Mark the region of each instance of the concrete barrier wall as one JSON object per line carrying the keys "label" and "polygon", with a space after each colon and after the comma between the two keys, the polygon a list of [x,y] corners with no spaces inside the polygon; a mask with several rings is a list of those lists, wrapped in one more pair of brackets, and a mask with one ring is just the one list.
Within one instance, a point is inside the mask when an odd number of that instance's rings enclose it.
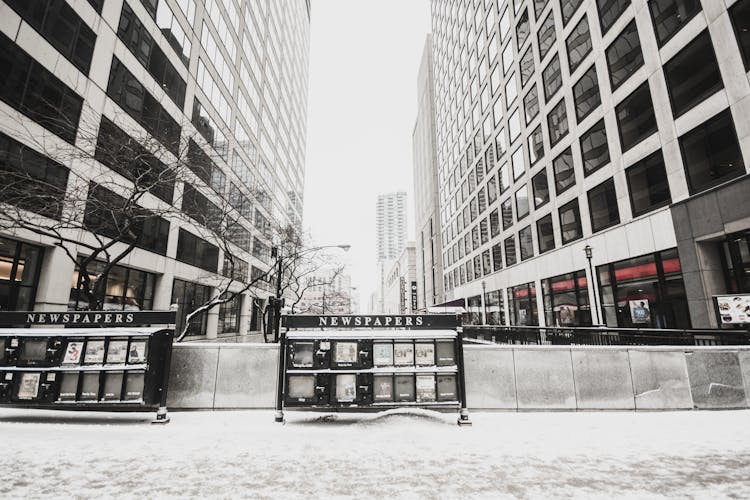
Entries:
{"label": "concrete barrier wall", "polygon": [[[554,346],[466,345],[465,350],[467,401],[471,409],[528,410],[656,410],[750,408],[750,347],[696,347]],[[168,405],[175,409],[273,408],[278,365],[278,347],[270,344],[202,344],[176,344],[173,356]]]}

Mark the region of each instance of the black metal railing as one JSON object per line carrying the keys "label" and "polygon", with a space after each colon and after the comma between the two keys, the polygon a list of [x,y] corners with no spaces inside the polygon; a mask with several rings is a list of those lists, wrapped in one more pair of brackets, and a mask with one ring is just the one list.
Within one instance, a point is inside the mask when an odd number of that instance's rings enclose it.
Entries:
{"label": "black metal railing", "polygon": [[604,327],[552,327],[477,325],[463,325],[464,338],[488,341],[500,344],[537,345],[702,345],[750,345],[750,333],[745,330],[697,329],[614,328]]}

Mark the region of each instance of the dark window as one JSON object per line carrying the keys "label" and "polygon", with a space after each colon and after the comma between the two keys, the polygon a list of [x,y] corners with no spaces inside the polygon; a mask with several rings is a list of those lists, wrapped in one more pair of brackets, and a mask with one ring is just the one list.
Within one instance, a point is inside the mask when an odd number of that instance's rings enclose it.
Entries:
{"label": "dark window", "polygon": [[488,204],[493,204],[496,200],[498,195],[497,191],[496,176],[494,175],[488,179],[487,186],[487,198]]}
{"label": "dark window", "polygon": [[191,121],[195,128],[214,149],[226,160],[228,160],[228,144],[226,138],[216,122],[210,116],[203,107],[197,97],[194,97],[193,109]]}
{"label": "dark window", "polygon": [[574,241],[583,237],[578,201],[579,200],[575,199],[559,208],[559,212],[561,236],[562,244],[566,244],[572,241]]}
{"label": "dark window", "polygon": [[606,34],[606,33],[631,3],[631,0],[596,0],[598,10],[600,19],[600,23],[602,31],[602,35]]}
{"label": "dark window", "polygon": [[633,146],[657,131],[657,126],[649,89],[648,81],[646,81],[632,93],[616,106],[616,113],[619,129],[620,140],[623,153]]}
{"label": "dark window", "polygon": [[517,260],[515,244],[515,239],[513,235],[509,236],[511,237],[505,239],[504,244],[506,261],[506,266],[511,266],[517,263]]}
{"label": "dark window", "polygon": [[552,215],[549,214],[537,221],[537,230],[539,250],[540,254],[555,248],[554,232],[552,219]]}
{"label": "dark window", "polygon": [[489,217],[490,223],[490,233],[493,238],[500,234],[500,229],[499,212],[497,208],[491,212]]}
{"label": "dark window", "polygon": [[617,204],[617,198],[613,178],[606,181],[588,191],[588,195],[589,209],[592,227],[592,232],[595,233],[619,223],[620,219]]}
{"label": "dark window", "polygon": [[534,207],[537,208],[541,207],[549,201],[549,193],[547,173],[545,168],[532,178],[532,182],[534,197]]}
{"label": "dark window", "polygon": [[609,46],[606,50],[606,55],[611,83],[613,91],[629,78],[633,73],[643,65],[643,56],[640,46],[640,42],[635,21],[633,20],[628,24],[618,36]]}
{"label": "dark window", "polygon": [[542,284],[546,321],[546,325],[567,327],[576,326],[588,326],[592,325],[586,274],[584,270],[557,276],[542,280]]}
{"label": "dark window", "polygon": [[222,221],[221,213],[218,207],[205,196],[192,186],[186,182],[184,185],[181,208],[182,212],[186,214],[200,224],[210,229],[215,229],[219,228]]}
{"label": "dark window", "polygon": [[552,110],[547,117],[550,140],[550,147],[551,147],[558,143],[568,132],[568,124],[564,97]]}
{"label": "dark window", "polygon": [[[211,297],[211,288],[209,287],[177,279],[174,278],[171,303],[178,305],[177,311],[176,330],[181,332],[184,328],[187,315],[208,302]],[[203,311],[191,317],[187,331],[187,336],[206,335],[208,311]]]}
{"label": "dark window", "polygon": [[[104,283],[104,302],[103,309],[108,310],[153,310],[153,305],[155,289],[156,274],[146,272],[117,265],[109,270]],[[75,288],[71,288],[68,305],[68,310],[89,310],[93,304],[89,304],[89,298],[85,292],[84,276],[80,272]],[[105,262],[96,261],[88,263],[86,270],[90,278],[102,279],[101,275],[105,268]],[[79,262],[83,259],[79,257]]]}
{"label": "dark window", "polygon": [[242,295],[235,295],[232,299],[221,304],[219,310],[219,317],[217,331],[218,334],[231,333],[238,333],[239,331],[241,306],[242,300]]}
{"label": "dark window", "polygon": [[533,245],[532,227],[529,225],[519,231],[519,235],[520,255],[521,261],[526,260],[534,256]]}
{"label": "dark window", "polygon": [[589,175],[608,163],[610,161],[605,124],[603,118],[582,135],[580,141],[584,170],[584,177]]}
{"label": "dark window", "polygon": [[111,98],[137,122],[156,138],[170,151],[176,155],[179,153],[179,144],[181,127],[158,102],[116,57],[113,57],[107,91],[107,95]]}
{"label": "dark window", "polygon": [[633,215],[638,216],[671,203],[671,197],[662,152],[659,150],[628,168],[626,172]]}
{"label": "dark window", "polygon": [[601,104],[596,69],[593,64],[590,69],[583,75],[575,85],[573,89],[574,100],[576,109],[576,116],[579,123],[595,109]]}
{"label": "dark window", "polygon": [[585,15],[576,26],[568,37],[566,43],[568,54],[570,72],[572,73],[576,69],[591,50],[592,46],[587,18]]}
{"label": "dark window", "polygon": [[168,202],[172,201],[174,191],[175,177],[169,170],[167,166],[146,149],[140,143],[118,127],[106,117],[102,116],[96,147],[95,158],[108,167],[136,184],[136,189],[145,189],[161,199]]}
{"label": "dark window", "polygon": [[539,106],[537,86],[536,84],[533,84],[530,91],[529,91],[524,98],[524,105],[526,121],[527,124],[533,120],[537,116],[539,112]]}
{"label": "dark window", "polygon": [[197,143],[190,139],[188,145],[186,160],[186,165],[195,175],[218,193],[223,194],[226,182],[226,176],[221,170],[210,158]]}
{"label": "dark window", "polygon": [[740,0],[733,5],[729,10],[729,14],[743,59],[746,71],[750,71],[750,0]]}
{"label": "dark window", "polygon": [[529,209],[528,190],[526,185],[524,185],[519,189],[515,192],[516,205],[516,209],[517,219],[520,220],[529,214]]}
{"label": "dark window", "polygon": [[530,45],[527,50],[520,60],[520,74],[522,87],[525,86],[534,73],[535,69],[534,64],[532,48]]}
{"label": "dark window", "polygon": [[29,311],[33,310],[35,299],[44,252],[42,247],[31,245],[17,241],[0,237],[0,293],[0,311]]}
{"label": "dark window", "polygon": [[489,239],[488,222],[488,220],[489,219],[485,218],[480,221],[479,229],[480,235],[480,239],[482,244],[488,243]]}
{"label": "dark window", "polygon": [[492,259],[493,269],[495,272],[500,270],[503,268],[502,257],[502,246],[499,242],[492,247]]}
{"label": "dark window", "polygon": [[43,2],[24,0],[6,0],[7,4],[12,8],[30,25],[37,31],[58,51],[84,74],[88,74],[96,38],[95,33],[89,27],[64,0],[51,0]]}
{"label": "dark window", "polygon": [[4,186],[3,191],[4,203],[48,217],[58,219],[62,216],[69,172],[68,168],[51,160],[19,142],[0,132],[0,176]]}
{"label": "dark window", "polygon": [[554,44],[556,40],[556,36],[553,11],[551,10],[543,22],[538,32],[538,42],[540,57],[540,61],[544,59],[549,50]]}
{"label": "dark window", "polygon": [[680,145],[690,193],[694,194],[745,174],[745,168],[732,118],[728,109],[693,129],[679,138]]}
{"label": "dark window", "polygon": [[540,159],[544,156],[543,134],[541,125],[538,125],[531,134],[528,139],[529,152],[529,156],[530,164],[533,165]]}
{"label": "dark window", "polygon": [[648,2],[656,36],[659,46],[662,46],[701,10],[700,0],[652,0]]}
{"label": "dark window", "polygon": [[216,273],[218,268],[218,247],[189,232],[184,229],[180,228],[179,233],[176,259],[180,261],[210,272]]}
{"label": "dark window", "polygon": [[519,21],[516,27],[516,32],[517,46],[519,51],[523,45],[530,34],[529,21],[528,11],[524,10],[520,16]]}
{"label": "dark window", "polygon": [[543,71],[543,80],[545,96],[545,100],[548,102],[556,93],[560,88],[562,83],[561,68],[560,69],[559,54],[554,57]]}
{"label": "dark window", "polygon": [[167,94],[178,107],[184,108],[186,84],[168,58],[126,2],[124,2],[118,29],[118,36]]}
{"label": "dark window", "polygon": [[[664,72],[674,117],[678,117],[723,88],[723,84],[718,65],[709,34],[708,30],[704,30],[704,32],[693,40],[682,50],[664,65]],[[700,60],[700,64],[695,63]]]}
{"label": "dark window", "polygon": [[508,303],[508,310],[511,325],[525,325],[529,326],[538,325],[538,316],[537,312],[535,283],[532,282],[509,288]]}
{"label": "dark window", "polygon": [[570,147],[565,150],[553,160],[553,168],[555,180],[555,186],[556,194],[559,195],[571,187],[575,185],[575,175],[571,148]]}
{"label": "dark window", "polygon": [[510,198],[506,200],[501,204],[501,209],[503,226],[503,230],[507,230],[509,228],[513,225],[513,221],[512,202]]}
{"label": "dark window", "polygon": [[561,10],[563,19],[563,23],[565,26],[573,16],[583,1],[584,0],[560,0]]}
{"label": "dark window", "polygon": [[8,105],[71,144],[75,142],[83,100],[60,80],[36,61],[5,35],[0,32],[0,72],[3,76],[0,86],[0,98]]}

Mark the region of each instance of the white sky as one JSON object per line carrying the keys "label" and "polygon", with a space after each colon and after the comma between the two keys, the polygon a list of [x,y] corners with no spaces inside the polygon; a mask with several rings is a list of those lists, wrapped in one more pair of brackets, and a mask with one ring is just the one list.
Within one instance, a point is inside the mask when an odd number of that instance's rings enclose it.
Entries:
{"label": "white sky", "polygon": [[409,239],[413,239],[412,134],[417,112],[417,76],[426,34],[430,31],[430,0],[312,0],[311,13],[310,70],[304,221],[316,244],[352,244],[352,249],[344,256],[352,271],[353,285],[359,289],[360,309],[365,313],[370,294],[375,289],[375,206],[378,193],[407,190],[409,213]]}

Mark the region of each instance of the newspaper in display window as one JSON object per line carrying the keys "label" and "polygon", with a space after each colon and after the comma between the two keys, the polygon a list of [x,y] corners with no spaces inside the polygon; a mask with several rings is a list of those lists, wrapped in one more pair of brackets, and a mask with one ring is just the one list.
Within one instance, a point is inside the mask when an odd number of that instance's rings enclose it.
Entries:
{"label": "newspaper in display window", "polygon": [[336,342],[335,344],[334,361],[339,364],[346,363],[356,363],[357,359],[357,342]]}
{"label": "newspaper in display window", "polygon": [[630,300],[629,304],[631,319],[634,324],[650,324],[651,320],[649,301],[646,299],[638,299],[636,300]]}
{"label": "newspaper in display window", "polygon": [[376,402],[387,401],[393,401],[393,377],[390,375],[376,375],[373,380],[374,388],[374,399]]}
{"label": "newspaper in display window", "polygon": [[414,366],[414,344],[410,342],[411,343],[398,343],[398,342],[394,344],[394,365],[399,366]]}
{"label": "newspaper in display window", "polygon": [[436,400],[435,375],[417,375],[416,380],[416,390],[417,402],[433,402]]}
{"label": "newspaper in display window", "polygon": [[18,389],[18,399],[25,400],[32,400],[37,398],[41,376],[41,373],[22,373]]}
{"label": "newspaper in display window", "polygon": [[108,350],[106,359],[107,363],[116,364],[124,364],[126,361],[128,349],[128,340],[114,340],[109,342]]}
{"label": "newspaper in display window", "polygon": [[375,343],[373,346],[373,358],[375,366],[392,366],[394,362],[393,344],[389,343]]}
{"label": "newspaper in display window", "polygon": [[104,360],[105,349],[103,340],[89,340],[86,345],[84,361],[87,364],[103,364]]}
{"label": "newspaper in display window", "polygon": [[416,342],[415,345],[415,361],[416,365],[421,366],[431,366],[435,364],[435,347],[433,343]]}
{"label": "newspaper in display window", "polygon": [[140,341],[132,341],[129,350],[128,363],[133,364],[139,364],[146,363],[147,347],[147,342],[139,340]]}
{"label": "newspaper in display window", "polygon": [[339,402],[354,402],[356,398],[356,375],[352,374],[340,374],[336,376],[336,400]]}
{"label": "newspaper in display window", "polygon": [[62,364],[69,365],[76,365],[80,363],[85,343],[82,341],[69,341],[67,344],[65,354],[63,359]]}
{"label": "newspaper in display window", "polygon": [[293,345],[293,349],[292,366],[297,367],[313,367],[313,342],[295,342]]}

